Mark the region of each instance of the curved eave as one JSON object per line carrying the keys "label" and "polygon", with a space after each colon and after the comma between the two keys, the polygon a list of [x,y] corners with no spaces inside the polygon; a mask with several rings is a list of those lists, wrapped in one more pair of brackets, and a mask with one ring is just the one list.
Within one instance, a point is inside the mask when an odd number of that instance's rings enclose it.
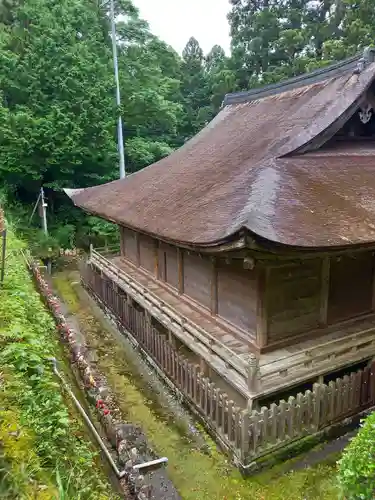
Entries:
{"label": "curved eave", "polygon": [[150,232],[143,231],[138,228],[130,226],[109,218],[100,214],[75,205],[91,215],[106,220],[115,224],[156,239],[165,243],[199,253],[213,254],[217,254],[246,249],[285,255],[298,254],[302,253],[306,256],[310,255],[312,257],[320,253],[335,253],[359,250],[367,250],[375,247],[375,241],[352,243],[337,245],[315,246],[307,246],[291,245],[286,243],[274,241],[261,235],[255,233],[247,228],[243,228],[230,236],[224,239],[207,243],[181,241],[177,240],[172,240]]}
{"label": "curved eave", "polygon": [[[375,249],[375,241],[362,242],[356,243],[351,243],[339,245],[313,246],[301,246],[288,244],[274,241],[253,233],[248,232],[252,242],[256,242],[257,249],[267,252],[284,256],[299,255],[304,254],[304,257],[313,257],[319,254],[348,253],[347,252],[362,250],[368,250]],[[247,242],[246,248],[254,249],[254,243]]]}
{"label": "curved eave", "polygon": [[85,189],[83,188],[79,189],[63,188],[63,190],[68,197],[72,199],[73,199],[73,197],[77,195]]}
{"label": "curved eave", "polygon": [[169,239],[151,232],[146,232],[130,225],[126,225],[123,223],[91,210],[81,207],[74,202],[74,197],[71,197],[74,205],[91,215],[102,219],[117,225],[145,235],[169,244],[190,250],[200,253],[222,253],[246,248],[246,237],[243,231],[235,233],[229,237],[224,239],[207,243],[193,242],[189,242]]}

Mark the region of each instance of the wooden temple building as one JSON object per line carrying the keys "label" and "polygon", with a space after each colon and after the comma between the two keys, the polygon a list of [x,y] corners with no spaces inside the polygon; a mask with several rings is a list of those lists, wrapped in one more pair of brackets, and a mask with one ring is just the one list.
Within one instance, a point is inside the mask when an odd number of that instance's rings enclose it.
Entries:
{"label": "wooden temple building", "polygon": [[[118,224],[121,236],[120,255],[104,255],[93,249],[88,264],[92,290],[125,324],[170,379],[173,370],[165,360],[178,353],[240,408],[257,408],[305,390],[368,366],[375,354],[375,53],[367,48],[364,54],[279,84],[226,96],[221,111],[204,129],[182,147],[164,159],[124,179],[81,190],[67,190],[76,205],[87,212]],[[126,318],[121,301],[143,318]],[[159,345],[151,336],[160,334],[169,347]]]}

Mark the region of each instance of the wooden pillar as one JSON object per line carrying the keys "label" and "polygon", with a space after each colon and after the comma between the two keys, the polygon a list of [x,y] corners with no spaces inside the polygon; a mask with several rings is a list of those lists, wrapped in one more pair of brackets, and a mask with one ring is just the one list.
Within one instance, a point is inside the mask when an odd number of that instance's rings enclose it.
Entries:
{"label": "wooden pillar", "polygon": [[136,263],[138,267],[139,267],[141,263],[140,260],[140,236],[138,232],[135,233],[136,247]]}
{"label": "wooden pillar", "polygon": [[211,260],[211,267],[212,265],[211,272],[211,314],[213,315],[217,315],[218,313],[218,274],[217,261],[216,257],[212,257]]}
{"label": "wooden pillar", "polygon": [[201,373],[205,376],[208,376],[209,368],[204,358],[202,356],[200,359],[200,369]]}
{"label": "wooden pillar", "polygon": [[182,248],[177,247],[178,271],[178,288],[179,294],[183,294],[184,292],[184,269],[183,252]]}
{"label": "wooden pillar", "polygon": [[124,246],[123,228],[120,226],[118,226],[119,230],[120,246],[120,255],[123,256],[125,255]]}
{"label": "wooden pillar", "polygon": [[324,257],[322,262],[321,279],[320,304],[320,310],[319,321],[321,326],[326,326],[328,321],[328,309],[329,291],[330,269],[330,256]]}
{"label": "wooden pillar", "polygon": [[158,278],[159,280],[159,240],[155,240],[154,243],[154,274],[157,280]]}
{"label": "wooden pillar", "polygon": [[375,311],[375,252],[372,252],[373,260],[372,258],[373,264],[373,275],[372,280],[373,278],[372,298],[372,311]]}
{"label": "wooden pillar", "polygon": [[256,312],[256,341],[259,348],[262,348],[266,346],[268,341],[268,322],[267,299],[269,282],[270,268],[263,265],[259,265],[256,269],[257,277],[257,307]]}

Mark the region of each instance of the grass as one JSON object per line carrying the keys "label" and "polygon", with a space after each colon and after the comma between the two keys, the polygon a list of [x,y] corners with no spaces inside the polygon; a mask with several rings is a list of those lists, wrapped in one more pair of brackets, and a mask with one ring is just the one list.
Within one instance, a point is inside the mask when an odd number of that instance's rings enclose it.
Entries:
{"label": "grass", "polygon": [[103,322],[96,318],[89,302],[80,300],[76,292],[78,284],[72,285],[78,278],[77,273],[60,273],[55,279],[55,284],[71,313],[75,315],[90,347],[96,349],[98,356],[98,367],[106,376],[123,415],[130,421],[141,426],[155,450],[161,456],[167,456],[169,460],[168,471],[171,478],[184,500],[196,500],[200,499],[221,500],[229,499],[238,500],[248,499],[255,500],[330,500],[338,499],[335,458],[329,463],[322,464],[316,467],[284,474],[285,463],[255,477],[244,480],[239,473],[229,462],[226,457],[217,450],[213,442],[207,436],[212,453],[207,455],[194,448],[180,433],[178,429],[160,416],[154,405],[134,381],[128,369],[125,349],[110,332],[110,327],[103,329]]}
{"label": "grass", "polygon": [[31,278],[18,251],[24,245],[9,231],[5,281],[0,291],[0,494],[1,499],[76,500],[107,500],[116,498],[106,477],[97,463],[97,454],[82,422],[76,415],[69,401],[65,399],[60,387],[52,373],[50,363],[47,358],[53,356],[61,360],[61,349],[54,324],[35,289]]}

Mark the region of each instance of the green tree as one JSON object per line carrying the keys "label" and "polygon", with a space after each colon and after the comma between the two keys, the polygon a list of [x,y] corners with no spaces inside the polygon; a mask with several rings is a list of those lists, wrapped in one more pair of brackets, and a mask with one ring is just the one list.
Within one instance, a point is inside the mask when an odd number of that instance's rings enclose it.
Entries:
{"label": "green tree", "polygon": [[[337,42],[349,36],[349,30],[344,29],[345,17],[350,15],[344,4],[345,0],[325,0],[321,2],[311,2],[307,0],[231,0],[232,8],[229,16],[232,38],[232,48],[233,56],[232,63],[236,71],[239,87],[246,88],[277,82],[282,79],[300,74],[310,69],[325,65],[327,60],[331,60],[333,53],[333,48],[336,47],[335,56],[339,54]],[[345,57],[348,51],[340,49],[341,56]]]}
{"label": "green tree", "polygon": [[214,45],[205,58],[205,68],[213,114],[216,114],[220,108],[225,94],[235,91],[236,86],[236,76],[230,67],[230,59],[226,57],[224,49],[218,45]]}
{"label": "green tree", "polygon": [[172,151],[172,147],[176,141],[177,126],[181,113],[180,97],[179,90],[180,63],[177,53],[151,33],[147,23],[139,17],[138,12],[131,2],[117,2],[116,11],[119,17],[116,28],[118,37],[120,83],[122,102],[121,111],[124,123],[125,148],[128,172],[134,172],[158,160]]}
{"label": "green tree", "polygon": [[210,92],[204,65],[204,54],[197,40],[191,36],[184,49],[182,55],[182,63],[181,67],[182,75],[182,81],[181,88],[184,111],[183,120],[179,132],[184,142],[198,132],[212,116],[212,109],[210,103]]}
{"label": "green tree", "polygon": [[3,22],[0,39],[0,90],[2,99],[0,143],[0,179],[15,189],[34,191],[42,184],[56,188],[66,184],[84,186],[111,178],[116,156],[114,133],[115,121],[114,117],[113,80],[110,64],[111,55],[99,23],[101,14],[92,0],[52,0],[47,3],[42,0],[26,0],[17,4],[9,11],[2,11]]}

